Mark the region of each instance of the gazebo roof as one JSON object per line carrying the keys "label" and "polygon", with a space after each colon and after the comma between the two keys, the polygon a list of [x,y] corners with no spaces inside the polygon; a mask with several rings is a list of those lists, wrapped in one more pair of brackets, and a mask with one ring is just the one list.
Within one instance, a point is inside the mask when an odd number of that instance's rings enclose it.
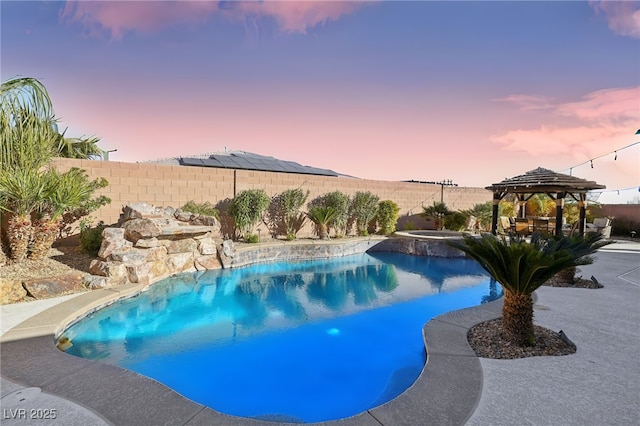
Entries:
{"label": "gazebo roof", "polygon": [[590,190],[607,188],[604,186],[592,181],[556,172],[539,167],[538,168],[527,172],[523,175],[516,176],[484,188],[496,192],[502,192],[522,194],[556,192],[579,193],[585,193]]}

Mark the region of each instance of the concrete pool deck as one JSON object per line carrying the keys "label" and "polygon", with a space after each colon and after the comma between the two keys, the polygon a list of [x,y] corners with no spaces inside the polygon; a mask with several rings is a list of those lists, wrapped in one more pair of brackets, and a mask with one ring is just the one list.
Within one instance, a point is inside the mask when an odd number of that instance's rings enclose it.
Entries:
{"label": "concrete pool deck", "polygon": [[[428,322],[423,329],[429,358],[422,375],[411,388],[394,400],[350,418],[321,424],[350,425],[463,425],[640,424],[640,362],[636,359],[640,348],[640,243],[621,242],[606,247],[598,253],[595,264],[581,267],[579,275],[596,277],[605,287],[597,290],[542,287],[536,292],[535,323],[557,331],[561,329],[579,346],[576,354],[562,357],[539,357],[516,360],[477,359],[466,342],[467,329],[477,323],[500,315],[501,301],[442,315]],[[5,425],[48,424],[87,425],[91,424],[272,425],[279,423],[245,419],[221,414],[185,398],[160,383],[117,367],[70,356],[57,350],[53,344],[55,329],[84,305],[100,306],[108,295],[95,291],[74,296],[0,307],[1,357],[0,421]],[[29,417],[47,415],[47,410],[55,410],[56,419],[42,420]],[[122,295],[136,291],[135,287],[118,290]]]}

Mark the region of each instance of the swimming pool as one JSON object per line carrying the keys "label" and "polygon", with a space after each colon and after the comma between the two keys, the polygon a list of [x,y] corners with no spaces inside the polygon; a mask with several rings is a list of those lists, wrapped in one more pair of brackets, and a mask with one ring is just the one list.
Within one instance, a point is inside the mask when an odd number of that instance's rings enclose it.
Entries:
{"label": "swimming pool", "polygon": [[448,311],[476,305],[499,296],[486,275],[475,262],[464,259],[425,258],[394,253],[376,253],[351,256],[337,259],[267,264],[195,274],[184,274],[155,284],[137,297],[121,301],[90,316],[66,330],[64,334],[73,344],[68,353],[115,364],[153,378],[171,387],[188,398],[222,412],[245,417],[310,422],[348,417],[393,399],[413,383],[424,366],[425,356],[422,327],[430,318]]}

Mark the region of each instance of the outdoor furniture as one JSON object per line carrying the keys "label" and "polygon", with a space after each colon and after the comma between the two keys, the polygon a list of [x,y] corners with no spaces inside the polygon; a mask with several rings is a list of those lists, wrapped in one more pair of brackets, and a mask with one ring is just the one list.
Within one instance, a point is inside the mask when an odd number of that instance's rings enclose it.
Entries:
{"label": "outdoor furniture", "polygon": [[611,231],[610,218],[594,218],[593,223],[587,223],[586,227],[585,232],[589,233],[596,232],[600,234],[605,238],[610,238]]}
{"label": "outdoor furniture", "polygon": [[515,233],[518,235],[529,235],[530,231],[529,230],[529,220],[525,218],[516,218],[515,221]]}
{"label": "outdoor furniture", "polygon": [[549,220],[545,219],[541,219],[536,218],[532,219],[532,228],[533,232],[539,232],[548,233],[549,231]]}
{"label": "outdoor furniture", "polygon": [[508,234],[514,230],[512,223],[509,217],[505,216],[501,216],[500,219],[500,223],[501,233],[504,234]]}

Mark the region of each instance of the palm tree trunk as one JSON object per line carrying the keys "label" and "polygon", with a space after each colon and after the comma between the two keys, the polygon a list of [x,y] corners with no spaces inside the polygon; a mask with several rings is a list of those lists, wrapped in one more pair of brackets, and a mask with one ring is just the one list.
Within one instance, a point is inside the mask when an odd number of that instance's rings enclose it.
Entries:
{"label": "palm tree trunk", "polygon": [[35,226],[34,231],[33,241],[29,258],[33,260],[40,260],[46,257],[57,237],[60,227],[60,220],[41,219]]}
{"label": "palm tree trunk", "polygon": [[319,222],[318,227],[318,234],[320,239],[323,240],[327,240],[328,238],[328,228],[326,224],[320,224]]}
{"label": "palm tree trunk", "polygon": [[2,266],[6,264],[7,262],[7,258],[4,252],[4,248],[2,243],[0,241],[0,266]]}
{"label": "palm tree trunk", "polygon": [[15,262],[20,262],[26,258],[29,244],[33,234],[33,229],[30,218],[25,215],[13,215],[9,220],[7,232],[7,237],[9,242],[10,258]]}
{"label": "palm tree trunk", "polygon": [[519,346],[529,346],[533,344],[535,340],[533,321],[533,300],[531,294],[517,294],[505,289],[502,320],[504,337],[510,342]]}

